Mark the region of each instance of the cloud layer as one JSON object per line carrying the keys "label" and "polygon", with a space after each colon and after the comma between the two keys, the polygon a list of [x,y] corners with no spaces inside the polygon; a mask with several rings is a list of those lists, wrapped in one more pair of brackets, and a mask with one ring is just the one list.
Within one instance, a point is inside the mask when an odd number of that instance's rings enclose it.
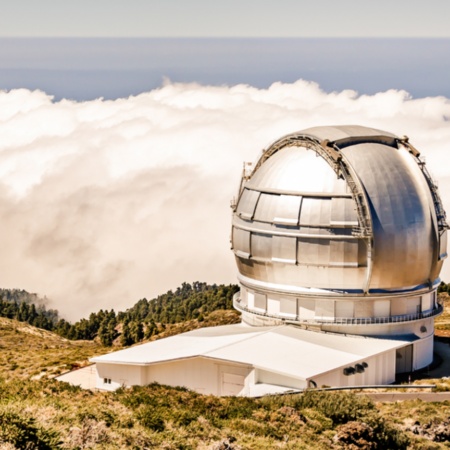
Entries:
{"label": "cloud layer", "polygon": [[[450,212],[450,101],[444,97],[413,99],[405,91],[388,91],[369,96],[350,91],[324,93],[317,84],[300,80],[291,84],[275,83],[266,90],[244,85],[217,87],[168,83],[156,90],[125,99],[76,102],[65,100],[57,102],[41,91],[15,90],[0,93],[0,207],[1,223],[0,286],[22,288],[48,296],[61,313],[72,320],[102,308],[126,309],[145,295],[148,299],[186,281],[235,282],[234,258],[229,250],[230,214],[229,202],[237,190],[243,161],[254,161],[264,147],[284,134],[312,126],[336,124],[360,124],[409,136],[412,142],[426,157],[428,167],[438,181],[446,209]],[[450,272],[444,268],[443,278],[449,282]]]}

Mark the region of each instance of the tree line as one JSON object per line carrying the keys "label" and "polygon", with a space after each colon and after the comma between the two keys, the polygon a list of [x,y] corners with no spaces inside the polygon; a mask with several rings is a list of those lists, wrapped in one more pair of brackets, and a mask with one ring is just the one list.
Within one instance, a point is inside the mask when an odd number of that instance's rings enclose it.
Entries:
{"label": "tree line", "polygon": [[140,300],[132,307],[123,312],[116,313],[113,309],[91,313],[87,319],[83,318],[73,324],[60,317],[57,310],[46,308],[44,304],[46,300],[22,290],[16,290],[0,289],[0,316],[18,320],[40,328],[54,332],[63,337],[73,340],[92,340],[98,337],[101,343],[106,346],[111,346],[120,334],[120,344],[127,346],[148,339],[164,330],[166,324],[172,324],[194,319],[201,322],[211,311],[232,309],[232,297],[238,290],[238,285],[210,285],[206,283],[196,281],[191,284],[185,282],[174,291],[170,291],[151,300],[144,298]]}

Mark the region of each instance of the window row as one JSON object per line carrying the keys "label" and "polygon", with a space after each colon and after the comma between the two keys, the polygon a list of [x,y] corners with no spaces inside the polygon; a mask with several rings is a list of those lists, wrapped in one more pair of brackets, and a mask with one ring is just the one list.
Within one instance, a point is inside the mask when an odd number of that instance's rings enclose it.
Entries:
{"label": "window row", "polygon": [[401,298],[386,299],[362,301],[345,300],[337,301],[325,299],[316,299],[274,298],[273,296],[261,293],[249,291],[243,288],[241,291],[242,300],[242,304],[251,309],[266,311],[270,314],[277,315],[289,315],[298,316],[303,319],[322,318],[343,318],[386,317],[408,315],[412,315],[433,309],[433,305],[430,301],[430,294]]}
{"label": "window row", "polygon": [[258,260],[279,262],[293,264],[358,267],[366,265],[366,248],[364,242],[354,239],[303,238],[282,236],[277,236],[254,233],[237,228],[233,228],[233,249],[237,255],[246,258],[252,258]]}
{"label": "window row", "polygon": [[358,226],[358,220],[353,199],[349,197],[331,197],[327,198],[277,194],[262,193],[248,189],[244,189],[237,206],[237,212],[238,216],[246,220],[252,220],[273,223],[283,225],[310,225],[333,226],[337,227],[342,226]]}

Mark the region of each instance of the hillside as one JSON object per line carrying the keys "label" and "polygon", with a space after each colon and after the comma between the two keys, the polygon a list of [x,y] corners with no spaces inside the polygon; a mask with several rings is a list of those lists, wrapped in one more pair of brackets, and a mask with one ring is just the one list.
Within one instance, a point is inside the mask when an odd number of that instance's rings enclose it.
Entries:
{"label": "hillside", "polygon": [[[322,392],[310,391],[303,395],[275,396],[258,399],[205,396],[184,390],[157,385],[121,390],[114,393],[85,391],[53,379],[56,374],[86,364],[90,356],[111,351],[111,347],[103,347],[98,340],[69,340],[57,334],[12,319],[0,318],[0,449],[203,449],[229,450],[248,449],[419,449],[450,449],[450,403],[427,403],[417,400],[394,403],[374,403],[366,397],[346,392]],[[239,321],[239,314],[226,308],[214,311],[202,310],[188,320],[172,323],[155,322],[156,327],[150,339],[157,339],[194,328]],[[129,323],[136,319],[149,302],[141,300],[140,306],[118,314],[117,333],[121,333],[128,314]],[[219,288],[213,288],[195,293],[200,298],[218,297]],[[186,288],[180,296],[178,311],[191,301]],[[171,311],[169,294],[160,297],[162,310]],[[449,383],[443,379],[439,384],[440,389],[448,389]]]}
{"label": "hillside", "polygon": [[[265,399],[223,398],[204,396],[184,390],[155,385],[110,393],[86,391],[45,377],[32,380],[39,374],[57,373],[61,368],[81,363],[88,356],[105,350],[92,342],[71,342],[56,335],[9,319],[1,319],[0,414],[0,448],[50,449],[55,448],[125,449],[130,448],[192,449],[199,448],[235,449],[288,448],[309,448],[326,449],[333,445],[337,448],[346,448],[350,427],[364,434],[359,439],[376,442],[379,448],[405,448],[409,437],[386,422],[371,401],[348,394],[311,393],[306,396],[274,397]],[[344,433],[342,446],[335,442],[339,433]],[[15,447],[3,447],[7,443],[13,443]]]}
{"label": "hillside", "polygon": [[[83,358],[105,350],[92,342],[71,342],[52,333],[7,319],[1,319],[2,363],[0,367],[0,448],[5,449],[218,449],[344,449],[450,449],[449,421],[450,405],[408,401],[401,403],[375,404],[366,397],[344,392],[309,392],[302,395],[276,396],[259,399],[205,396],[184,390],[156,385],[122,390],[114,393],[84,391],[76,387],[44,377],[34,380],[29,378],[40,373],[55,373],[63,366],[82,363]],[[18,367],[10,367],[16,360]]]}
{"label": "hillside", "polygon": [[444,305],[444,310],[443,314],[435,319],[435,333],[437,336],[450,337],[450,297],[448,292],[440,292],[439,295],[439,301]]}
{"label": "hillside", "polygon": [[[197,281],[192,283],[184,283],[174,291],[171,290],[151,300],[144,298],[125,311],[117,313],[113,310],[101,310],[90,314],[88,318],[84,318],[72,324],[59,316],[58,311],[46,308],[47,299],[16,289],[0,289],[0,316],[21,321],[45,330],[52,331],[65,338],[72,340],[98,340],[104,346],[120,345],[127,346],[140,342],[200,327],[239,322],[239,314],[232,308],[232,297],[238,289],[238,285],[211,285]],[[221,315],[220,311],[229,311]]]}
{"label": "hillside", "polygon": [[26,323],[0,317],[0,375],[5,379],[26,379],[43,376],[50,377],[87,363],[87,359],[95,354],[106,351],[102,346],[92,341],[70,341],[51,332],[34,327]]}

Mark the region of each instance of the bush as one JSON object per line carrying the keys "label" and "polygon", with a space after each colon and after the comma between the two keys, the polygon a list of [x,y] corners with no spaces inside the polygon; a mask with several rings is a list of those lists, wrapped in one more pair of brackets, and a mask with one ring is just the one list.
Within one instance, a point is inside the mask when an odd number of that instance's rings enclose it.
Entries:
{"label": "bush", "polygon": [[143,406],[136,412],[136,417],[141,425],[153,431],[160,432],[165,431],[165,422],[151,406]]}
{"label": "bush", "polygon": [[0,444],[7,443],[14,445],[16,448],[30,450],[50,450],[59,448],[59,437],[57,433],[53,431],[44,429],[36,425],[34,418],[25,418],[16,413],[11,411],[4,410],[0,412]]}
{"label": "bush", "polygon": [[297,409],[316,409],[329,418],[336,424],[342,424],[351,421],[355,421],[360,419],[367,414],[367,412],[376,409],[373,403],[368,397],[360,396],[351,393],[339,392],[306,391],[305,393],[293,399],[294,405]]}

